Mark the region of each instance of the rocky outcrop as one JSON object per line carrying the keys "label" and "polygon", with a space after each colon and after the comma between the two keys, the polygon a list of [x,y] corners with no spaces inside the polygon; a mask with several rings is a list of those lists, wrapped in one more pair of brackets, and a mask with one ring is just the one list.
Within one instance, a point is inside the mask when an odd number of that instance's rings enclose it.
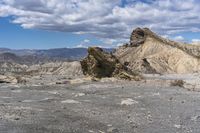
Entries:
{"label": "rocky outcrop", "polygon": [[103,49],[96,47],[90,47],[92,48],[88,48],[88,56],[84,59],[81,62],[82,69],[84,74],[87,75],[97,78],[110,77],[114,77],[131,80],[132,79],[139,80],[139,75],[135,74],[124,65],[121,64],[117,58],[113,55],[109,53],[103,51]]}
{"label": "rocky outcrop", "polygon": [[142,28],[138,28],[131,33],[130,44],[122,47],[118,48],[114,54],[119,60],[122,63],[128,63],[128,67],[132,70],[136,71],[140,71],[142,73],[158,73],[162,74],[167,73],[191,73],[200,72],[200,47],[194,45],[181,43],[169,40],[161,37],[157,35],[147,28],[141,29]]}
{"label": "rocky outcrop", "polygon": [[147,36],[145,32],[141,29],[139,28],[137,28],[134,30],[133,31],[130,38],[130,45],[133,46],[139,46],[139,45],[144,43],[146,39],[146,35]]}

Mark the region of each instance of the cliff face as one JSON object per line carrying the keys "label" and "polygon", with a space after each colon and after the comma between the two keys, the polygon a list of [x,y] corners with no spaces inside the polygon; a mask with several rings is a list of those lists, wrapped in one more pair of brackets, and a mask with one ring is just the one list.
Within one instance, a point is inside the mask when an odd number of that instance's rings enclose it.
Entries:
{"label": "cliff face", "polygon": [[148,29],[146,28],[142,29],[140,28],[136,28],[132,33],[130,39],[130,44],[122,47],[118,48],[114,54],[119,60],[121,63],[125,63],[130,69],[134,70],[139,71],[142,73],[162,73],[160,74],[169,73],[189,73],[200,72],[200,47],[198,46],[176,42],[166,39],[163,38],[157,35]]}

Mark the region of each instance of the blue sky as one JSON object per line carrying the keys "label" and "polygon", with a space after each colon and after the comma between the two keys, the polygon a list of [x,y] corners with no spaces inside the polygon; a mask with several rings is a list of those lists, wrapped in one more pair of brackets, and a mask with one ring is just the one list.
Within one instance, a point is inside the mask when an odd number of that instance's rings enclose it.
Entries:
{"label": "blue sky", "polygon": [[89,37],[91,42],[95,44],[100,44],[103,42],[97,41],[99,40],[94,37],[90,35],[76,35],[71,33],[65,32],[54,31],[50,31],[35,29],[26,29],[22,28],[19,24],[14,24],[11,22],[13,18],[8,17],[4,18],[0,18],[0,47],[6,48],[19,49],[47,49],[51,48],[76,47],[84,43],[84,44],[88,43]]}
{"label": "blue sky", "polygon": [[86,47],[90,46],[115,47],[129,41],[130,34],[135,27],[146,27],[163,36],[174,40],[192,43],[199,44],[200,40],[200,2],[197,0],[186,0],[184,1],[176,0],[103,0],[27,0],[0,0],[0,47],[4,47],[16,49],[43,49],[65,47]]}

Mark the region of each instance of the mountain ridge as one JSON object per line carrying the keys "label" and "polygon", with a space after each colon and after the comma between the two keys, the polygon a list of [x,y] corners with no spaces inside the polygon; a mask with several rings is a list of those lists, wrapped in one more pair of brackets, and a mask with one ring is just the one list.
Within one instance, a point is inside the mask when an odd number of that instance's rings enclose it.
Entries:
{"label": "mountain ridge", "polygon": [[[36,49],[37,50],[31,49],[19,49],[19,50],[4,48],[0,48],[0,62],[12,62],[22,64],[31,65],[41,63],[51,62],[62,61],[76,61],[80,60],[85,57],[86,57],[88,53],[86,48],[64,48],[46,49],[40,49],[42,50]],[[104,50],[109,51],[113,51],[113,49],[108,49],[104,48]]]}

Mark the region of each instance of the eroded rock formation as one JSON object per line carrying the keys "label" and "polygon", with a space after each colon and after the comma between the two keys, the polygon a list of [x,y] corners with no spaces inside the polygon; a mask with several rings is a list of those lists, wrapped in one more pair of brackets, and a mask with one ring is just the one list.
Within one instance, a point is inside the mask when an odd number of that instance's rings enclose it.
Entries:
{"label": "eroded rock formation", "polygon": [[113,55],[109,53],[105,52],[100,48],[96,47],[90,47],[92,48],[88,48],[88,56],[84,59],[81,61],[82,69],[84,74],[87,75],[97,78],[110,77],[114,77],[132,80],[130,79],[139,80],[140,78],[140,76],[134,73],[130,70],[124,65],[121,64],[117,58]]}

